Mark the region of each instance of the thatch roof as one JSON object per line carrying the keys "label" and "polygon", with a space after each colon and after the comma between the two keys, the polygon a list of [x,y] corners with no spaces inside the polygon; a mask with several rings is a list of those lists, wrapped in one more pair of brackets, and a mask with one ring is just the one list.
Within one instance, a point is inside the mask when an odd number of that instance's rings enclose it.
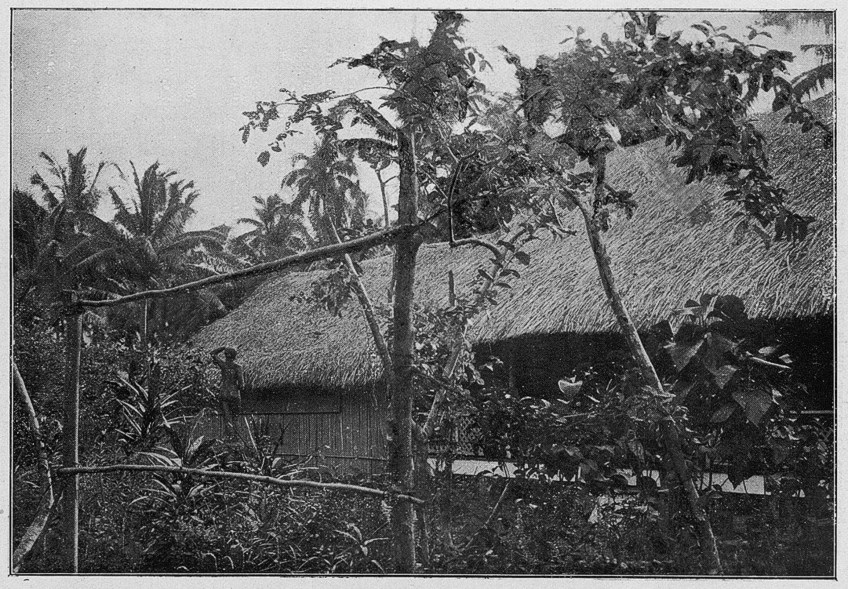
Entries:
{"label": "thatch roof", "polygon": [[[732,213],[739,209],[721,200],[723,188],[715,183],[683,184],[683,172],[669,163],[672,154],[661,139],[611,153],[607,179],[612,186],[633,191],[639,204],[632,220],[618,219],[607,235],[614,272],[633,319],[639,327],[648,327],[665,318],[688,299],[709,292],[741,296],[751,316],[776,319],[832,313],[834,181],[832,148],[825,148],[820,131],[802,134],[797,126],[780,123],[783,113],[764,115],[758,124],[769,140],[772,172],[790,193],[789,200],[796,211],[818,219],[804,243],[777,242],[767,249],[755,233],[734,237]],[[311,292],[311,285],[323,272],[292,273],[268,281],[238,309],[201,331],[195,342],[206,348],[228,345],[238,348],[248,378],[257,389],[288,385],[316,387],[357,386],[373,381],[381,371],[366,324],[354,298],[340,319],[313,304],[291,301],[291,295]],[[500,304],[490,308],[486,318],[479,318],[470,336],[479,343],[539,334],[604,332],[616,330],[580,220],[575,216],[563,219],[577,230],[577,235],[556,241],[546,238],[529,245],[530,266],[519,266],[521,278],[512,280],[513,288],[500,294]],[[479,266],[488,267],[491,254],[483,248],[448,248],[443,243],[421,247],[416,278],[416,299],[419,304],[447,306],[449,269],[454,271],[458,294],[470,293]],[[374,300],[385,303],[392,258],[384,257],[363,262],[365,284]],[[813,104],[821,119],[832,125],[831,97]]]}

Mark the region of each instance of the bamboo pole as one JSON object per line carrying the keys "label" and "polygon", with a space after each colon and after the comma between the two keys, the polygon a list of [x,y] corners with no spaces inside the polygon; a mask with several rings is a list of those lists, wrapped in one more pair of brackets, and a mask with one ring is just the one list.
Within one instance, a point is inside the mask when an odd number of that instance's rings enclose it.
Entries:
{"label": "bamboo pole", "polygon": [[214,471],[190,468],[154,465],[122,464],[111,464],[113,465],[64,467],[57,469],[56,474],[60,476],[70,476],[77,477],[82,474],[88,474],[122,472],[162,472],[178,474],[186,474],[200,477],[258,482],[283,487],[305,487],[339,491],[355,492],[385,498],[390,497],[399,501],[414,504],[424,504],[423,500],[407,494],[396,494],[373,488],[341,483],[323,483],[314,481],[298,480],[285,480],[263,475],[222,471]]}
{"label": "bamboo pole", "polygon": [[[81,333],[82,317],[75,293],[68,293],[68,314],[66,318],[66,361],[63,438],[63,463],[65,467],[76,467],[79,461],[79,393]],[[75,474],[64,489],[63,510],[64,552],[66,570],[74,574],[78,573],[79,531],[79,479]]]}

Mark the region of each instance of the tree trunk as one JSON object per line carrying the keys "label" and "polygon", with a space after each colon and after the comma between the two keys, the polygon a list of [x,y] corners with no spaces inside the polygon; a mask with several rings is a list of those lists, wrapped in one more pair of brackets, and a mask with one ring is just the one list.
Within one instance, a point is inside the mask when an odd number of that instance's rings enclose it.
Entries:
{"label": "tree trunk", "polygon": [[[79,422],[79,384],[81,333],[81,314],[76,310],[66,318],[66,363],[63,438],[63,466],[68,467],[77,467],[79,460],[78,448],[79,438],[78,434]],[[64,490],[63,517],[65,564],[66,572],[78,574],[78,560],[79,538],[78,532],[79,504],[78,498],[79,476],[74,474],[68,482]]]}
{"label": "tree trunk", "polygon": [[34,547],[38,539],[43,533],[48,523],[52,512],[55,499],[48,454],[44,443],[38,418],[22,377],[14,361],[12,367],[14,388],[23,404],[36,448],[38,457],[38,467],[42,481],[41,486],[41,499],[35,516],[14,551],[12,559],[13,573],[17,573],[22,563]]}
{"label": "tree trunk", "polygon": [[[385,338],[383,336],[379,322],[374,311],[372,302],[350,255],[344,253],[344,261],[351,278],[352,287],[357,297],[359,302],[379,355],[384,369],[384,373],[388,375],[391,370],[391,358]],[[333,236],[337,243],[341,244],[342,242],[334,224],[331,224],[331,229]]]}
{"label": "tree trunk", "polygon": [[[393,310],[392,370],[390,385],[392,442],[390,446],[389,467],[394,484],[401,493],[410,493],[414,487],[414,479],[412,427],[413,376],[412,369],[414,338],[412,309],[413,305],[416,256],[421,240],[417,235],[404,235],[397,241],[394,274],[395,291]],[[402,129],[398,134],[398,146],[400,165],[400,185],[398,206],[399,224],[414,224],[417,220],[418,189],[415,164],[415,152],[413,137]],[[412,573],[415,565],[415,539],[412,504],[395,502],[392,508],[391,518],[396,555],[396,573]]]}
{"label": "tree trunk", "polygon": [[149,307],[150,301],[146,299],[142,303],[141,332],[141,340],[140,344],[141,348],[143,373],[145,380],[145,386],[150,394],[151,391],[150,386],[150,372],[149,349]]}
{"label": "tree trunk", "polygon": [[390,221],[388,199],[386,190],[386,186],[389,180],[384,181],[381,174],[380,170],[375,169],[379,184],[381,193],[384,215],[385,226],[387,229],[390,225]]}
{"label": "tree trunk", "polygon": [[[599,272],[601,281],[611,307],[624,336],[626,343],[646,385],[658,394],[664,393],[662,384],[626,308],[616,285],[605,243],[600,229],[596,223],[592,209],[577,199],[577,203],[583,215],[588,236]],[[682,484],[693,516],[697,523],[703,558],[709,574],[722,574],[722,568],[716,542],[709,519],[702,505],[688,468],[676,424],[668,418],[661,421],[661,435],[676,473]],[[594,202],[596,208],[604,203],[604,182],[606,159],[605,153],[597,153],[593,165],[595,175]]]}

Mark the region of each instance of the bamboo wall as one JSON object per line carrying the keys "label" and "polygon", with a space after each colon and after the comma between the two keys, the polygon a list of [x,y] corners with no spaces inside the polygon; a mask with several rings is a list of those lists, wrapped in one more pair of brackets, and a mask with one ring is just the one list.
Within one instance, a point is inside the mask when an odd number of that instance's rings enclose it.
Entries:
{"label": "bamboo wall", "polygon": [[[270,402],[271,393],[260,395],[246,395],[243,401],[243,411],[237,422],[238,439],[228,441],[249,445],[250,439],[247,430],[249,424],[253,431],[268,439],[271,448],[276,448],[277,455],[299,462],[309,459],[307,465],[347,474],[375,474],[381,472],[387,455],[385,404],[369,392],[337,392],[333,396],[301,394],[277,394],[276,404]],[[202,424],[198,433],[224,439],[224,417],[215,412]]]}

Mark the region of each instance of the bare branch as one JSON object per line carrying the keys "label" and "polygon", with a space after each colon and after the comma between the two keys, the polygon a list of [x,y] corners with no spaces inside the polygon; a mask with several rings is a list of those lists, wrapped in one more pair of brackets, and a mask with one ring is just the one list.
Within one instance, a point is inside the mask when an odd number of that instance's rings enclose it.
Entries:
{"label": "bare branch", "polygon": [[455,392],[462,392],[461,388],[441,378],[431,375],[416,367],[411,368],[415,373],[417,375],[428,381],[435,386]]}
{"label": "bare branch", "polygon": [[791,370],[790,366],[774,363],[758,357],[754,356],[749,356],[748,359],[752,362],[762,365],[782,370]]}
{"label": "bare branch", "polygon": [[457,240],[451,242],[451,247],[458,247],[466,245],[471,245],[484,247],[490,250],[495,256],[498,261],[502,260],[503,256],[503,252],[494,244],[479,238],[470,237]]}

